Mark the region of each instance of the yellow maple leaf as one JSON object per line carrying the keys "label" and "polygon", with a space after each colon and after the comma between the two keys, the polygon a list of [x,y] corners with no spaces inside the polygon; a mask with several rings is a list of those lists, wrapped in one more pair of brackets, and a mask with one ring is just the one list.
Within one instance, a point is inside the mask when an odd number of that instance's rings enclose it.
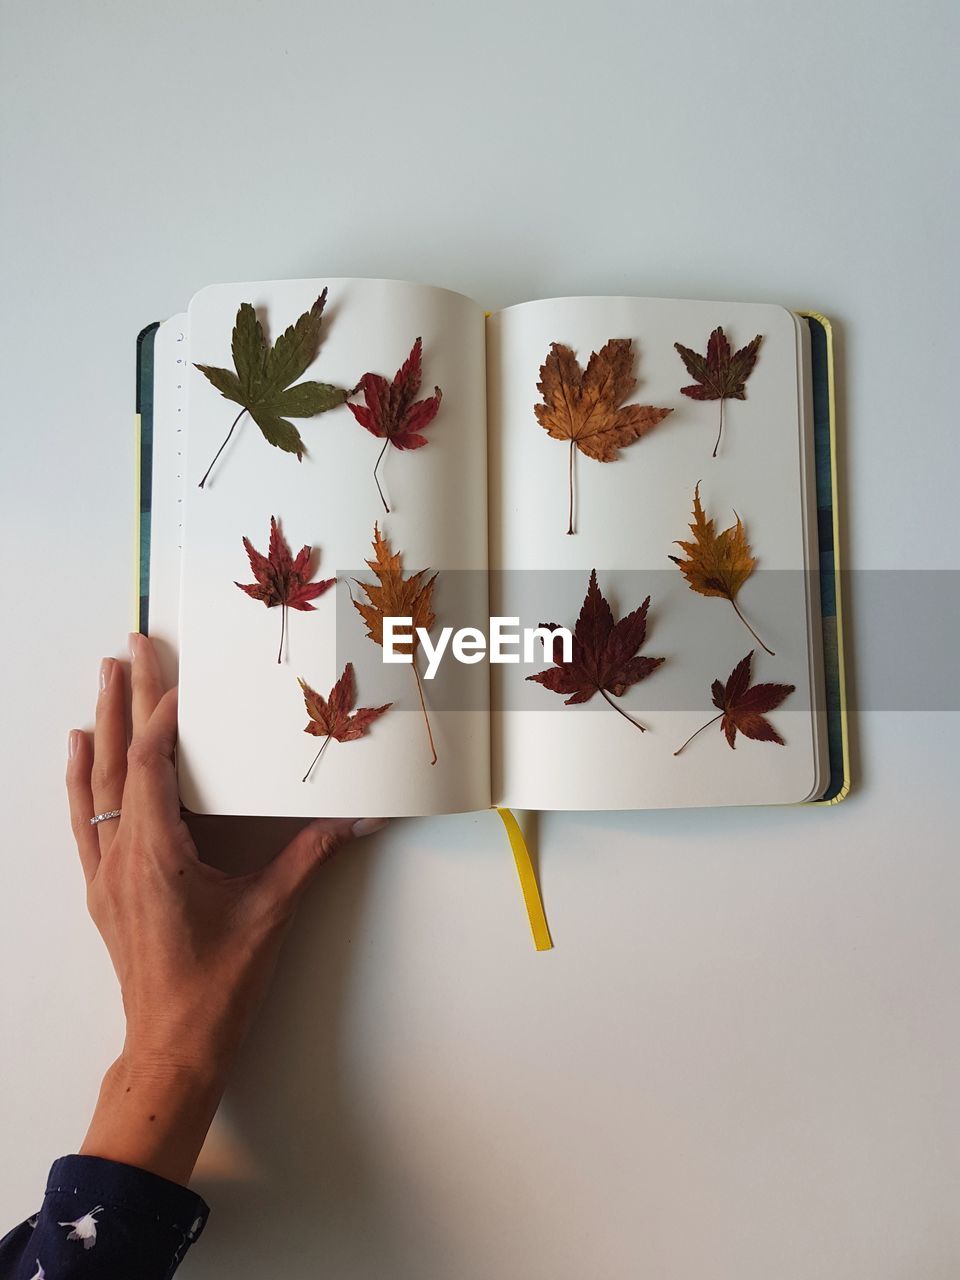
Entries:
{"label": "yellow maple leaf", "polygon": [[736,523],[717,533],[715,520],[707,518],[700,502],[699,481],[695,489],[691,530],[694,541],[676,540],[686,555],[686,561],[674,555],[669,557],[680,569],[692,590],[702,595],[720,597],[730,602],[738,616],[757,641],[769,653],[774,653],[759,638],[742,613],[737,603],[737,596],[742,586],[752,575],[757,563],[747,539],[743,523],[735,511]]}

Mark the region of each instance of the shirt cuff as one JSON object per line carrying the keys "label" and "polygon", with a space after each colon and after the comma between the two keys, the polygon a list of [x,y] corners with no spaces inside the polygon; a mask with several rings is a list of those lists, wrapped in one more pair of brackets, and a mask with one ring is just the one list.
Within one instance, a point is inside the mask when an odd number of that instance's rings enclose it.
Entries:
{"label": "shirt cuff", "polygon": [[169,1255],[171,1269],[175,1267],[203,1230],[209,1215],[209,1208],[201,1197],[181,1185],[142,1169],[94,1156],[68,1155],[55,1161],[50,1170],[45,1196],[45,1210],[62,1206],[65,1213],[76,1206],[78,1195],[105,1209],[113,1208],[138,1219],[155,1238],[154,1244]]}

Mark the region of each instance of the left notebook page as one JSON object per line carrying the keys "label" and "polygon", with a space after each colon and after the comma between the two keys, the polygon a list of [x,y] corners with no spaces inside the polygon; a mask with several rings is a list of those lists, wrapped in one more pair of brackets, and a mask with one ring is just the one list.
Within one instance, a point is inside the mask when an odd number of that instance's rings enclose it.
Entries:
{"label": "left notebook page", "polygon": [[[488,610],[484,316],[477,303],[452,292],[395,281],[321,279],[211,286],[194,296],[186,316],[162,326],[157,336],[157,448],[175,448],[177,466],[161,468],[171,491],[155,530],[151,559],[151,628],[171,644],[173,605],[168,579],[180,568],[178,627],[180,710],[178,766],[182,802],[195,812],[228,814],[398,816],[481,809],[490,805],[490,727],[487,667],[447,663],[434,681],[426,681],[423,654],[418,655],[419,685],[409,665],[387,665],[354,604],[368,601],[360,583],[378,583],[369,567],[375,523],[407,575],[425,569],[436,575],[430,600],[439,625],[449,614],[485,616]],[[374,467],[386,441],[365,430],[345,403],[307,419],[285,410],[306,447],[302,459],[271,445],[248,413],[243,414],[202,489],[198,485],[240,409],[195,368],[196,363],[233,370],[231,337],[240,304],[253,306],[268,346],[313,305],[325,287],[328,291],[316,356],[291,385],[315,380],[351,391],[369,371],[390,383],[421,338],[422,382],[415,400],[443,393],[436,415],[422,430],[426,445],[401,450],[388,443],[375,480]],[[236,585],[256,583],[243,539],[266,557],[274,517],[295,558],[303,545],[313,549],[306,576],[311,583],[337,578],[306,610],[267,606]],[[308,715],[298,677],[326,699],[348,662],[354,667],[357,707],[392,706],[352,741],[307,734]],[[302,778],[322,745],[324,752],[304,783]],[[427,716],[438,760],[432,765]],[[170,377],[171,359],[185,375]],[[350,402],[364,406],[362,390]]]}

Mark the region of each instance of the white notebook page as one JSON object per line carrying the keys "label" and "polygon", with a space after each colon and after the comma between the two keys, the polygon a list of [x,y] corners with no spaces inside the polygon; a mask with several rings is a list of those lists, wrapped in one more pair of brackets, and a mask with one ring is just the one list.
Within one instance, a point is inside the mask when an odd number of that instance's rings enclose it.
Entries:
{"label": "white notebook page", "polygon": [[[648,727],[642,734],[598,699],[568,708],[557,694],[523,680],[537,666],[499,667],[494,671],[494,795],[497,803],[531,809],[619,808],[792,802],[808,798],[818,785],[821,744],[811,706],[814,697],[806,568],[811,525],[803,475],[805,435],[801,422],[797,326],[793,314],[778,306],[619,298],[576,298],[531,302],[499,312],[488,321],[488,408],[491,468],[491,566],[503,588],[496,611],[573,626],[593,567],[617,617],[652,596],[645,653],[668,659],[658,671],[626,692],[620,704]],[[608,464],[576,456],[577,534],[566,536],[568,446],[550,438],[534,417],[539,369],[552,341],[568,344],[583,364],[612,337],[634,338],[639,384],[630,401],[674,408],[670,416]],[[688,537],[695,483],[700,480],[703,505],[723,529],[740,513],[759,566],[740,593],[739,605],[777,657],[764,654],[725,600],[695,595],[669,559],[675,539]],[[753,648],[753,680],[795,684],[797,690],[771,716],[788,746],[739,739],[732,751],[715,725],[676,758],[672,753],[695,729],[715,715],[709,688]],[[724,436],[717,459],[711,457],[718,421],[718,401],[697,402],[679,393],[691,380],[673,346],[675,341],[704,352],[709,332],[719,324],[736,348],[761,332],[764,342],[743,401],[726,401]]]}
{"label": "white notebook page", "polygon": [[[404,665],[384,668],[351,603],[346,580],[317,599],[315,613],[288,612],[288,645],[282,664],[275,663],[281,613],[247,597],[233,583],[251,581],[241,536],[265,553],[271,514],[280,518],[294,554],[306,542],[319,550],[317,577],[363,575],[376,519],[404,556],[404,568],[440,570],[434,601],[439,617],[454,575],[472,570],[477,612],[487,612],[486,438],[483,312],[475,302],[449,291],[398,282],[330,279],[214,286],[197,293],[189,307],[190,361],[231,368],[230,339],[238,305],[249,301],[266,320],[271,341],[313,303],[324,284],[330,288],[320,353],[304,377],[351,388],[368,369],[391,378],[419,335],[424,345],[424,395],[442,387],[441,410],[426,432],[430,444],[410,453],[389,449],[380,473],[393,510],[385,516],[371,473],[382,442],[360,427],[345,406],[296,424],[309,450],[302,463],[266,443],[249,417],[244,418],[202,491],[197,484],[233,420],[235,409],[191,366],[187,383],[188,437],[182,589],[179,775],[186,807],[203,812],[305,816],[328,814],[391,816],[486,808],[490,800],[488,695],[468,706],[431,706],[430,713],[439,759],[432,767],[413,675]],[[360,680],[359,704],[395,703],[361,741],[331,744],[306,784],[300,780],[321,741],[302,732],[307,721],[298,675],[326,696],[344,664],[336,646],[338,610],[342,631],[377,659],[377,688]]]}

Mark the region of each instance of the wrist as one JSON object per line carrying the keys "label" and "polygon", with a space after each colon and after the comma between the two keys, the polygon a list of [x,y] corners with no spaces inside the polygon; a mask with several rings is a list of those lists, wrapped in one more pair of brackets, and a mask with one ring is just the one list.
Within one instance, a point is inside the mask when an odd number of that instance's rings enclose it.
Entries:
{"label": "wrist", "polygon": [[227,1074],[227,1063],[224,1056],[213,1051],[207,1052],[197,1045],[173,1046],[133,1038],[128,1034],[120,1056],[108,1070],[106,1078],[124,1079],[125,1087],[135,1082],[170,1091],[184,1090],[190,1092],[222,1086]]}
{"label": "wrist", "polygon": [[97,1156],[148,1170],[175,1182],[187,1183],[222,1095],[224,1077],[210,1064],[178,1061],[154,1052],[140,1056],[125,1050],[104,1075],[97,1105],[80,1154]]}

